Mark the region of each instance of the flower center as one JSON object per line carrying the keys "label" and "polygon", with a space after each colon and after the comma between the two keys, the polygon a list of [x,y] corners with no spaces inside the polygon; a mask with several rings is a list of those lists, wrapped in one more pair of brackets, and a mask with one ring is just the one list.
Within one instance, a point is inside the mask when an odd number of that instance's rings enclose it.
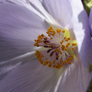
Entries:
{"label": "flower center", "polygon": [[63,30],[60,29],[54,30],[51,26],[46,33],[48,34],[48,37],[47,37],[43,34],[39,35],[37,40],[35,40],[35,42],[34,46],[40,47],[38,46],[44,47],[44,49],[40,51],[37,50],[35,54],[38,59],[38,62],[39,60],[42,65],[43,63],[43,67],[44,66],[48,65],[48,67],[53,67],[59,69],[64,65],[67,64],[71,64],[72,60],[73,62],[74,56],[74,50],[77,45],[77,44],[76,40],[72,40],[70,37],[70,33],[66,28]]}

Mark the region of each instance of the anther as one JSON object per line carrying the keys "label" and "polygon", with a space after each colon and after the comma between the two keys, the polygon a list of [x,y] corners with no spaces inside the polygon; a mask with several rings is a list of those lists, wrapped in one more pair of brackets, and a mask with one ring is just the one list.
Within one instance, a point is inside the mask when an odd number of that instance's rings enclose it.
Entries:
{"label": "anther", "polygon": [[65,30],[61,31],[64,33],[65,33]]}
{"label": "anther", "polygon": [[66,37],[63,38],[66,39]]}
{"label": "anther", "polygon": [[[47,49],[43,50],[45,51],[42,50],[42,52],[38,51],[36,51],[35,55],[38,59],[38,60],[43,66],[47,66],[46,65],[51,68],[51,67],[59,69],[66,64],[71,64],[71,60],[73,59],[73,55],[69,54],[68,51],[69,49],[72,50],[70,49],[74,50],[77,45],[76,41],[73,41],[76,43],[72,43],[71,40],[72,39],[68,36],[69,37],[65,36],[64,32],[65,34],[66,30],[57,29],[56,31],[51,27],[49,28],[48,29],[46,33],[48,34],[48,37],[47,37],[43,34],[39,35],[37,38],[37,40],[34,40],[35,42],[34,46],[38,46],[36,47],[42,46]],[[60,35],[61,36],[63,35],[65,37],[62,37],[64,38],[60,37],[60,40],[58,40]],[[56,44],[55,41],[59,41],[59,43],[57,42]],[[59,35],[57,35],[58,33]],[[49,60],[51,61],[48,61]]]}
{"label": "anther", "polygon": [[74,48],[71,49],[74,50]]}

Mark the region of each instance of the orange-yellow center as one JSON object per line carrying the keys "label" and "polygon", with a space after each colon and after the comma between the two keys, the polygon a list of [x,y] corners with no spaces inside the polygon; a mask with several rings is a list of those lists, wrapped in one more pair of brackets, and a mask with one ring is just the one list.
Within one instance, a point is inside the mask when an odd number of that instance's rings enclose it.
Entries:
{"label": "orange-yellow center", "polygon": [[69,49],[73,52],[75,48],[77,45],[77,43],[73,42],[72,41],[70,37],[69,38],[69,34],[68,37],[66,34],[70,32],[68,31],[59,29],[55,30],[51,27],[50,27],[46,33],[48,34],[48,37],[47,37],[43,34],[42,34],[37,37],[37,41],[36,39],[35,42],[34,46],[41,47],[47,48],[46,49],[39,51],[37,50],[35,54],[38,59],[39,62],[44,66],[48,65],[48,67],[51,67],[59,69],[66,64],[71,64],[72,61],[74,57],[74,55],[69,53]]}

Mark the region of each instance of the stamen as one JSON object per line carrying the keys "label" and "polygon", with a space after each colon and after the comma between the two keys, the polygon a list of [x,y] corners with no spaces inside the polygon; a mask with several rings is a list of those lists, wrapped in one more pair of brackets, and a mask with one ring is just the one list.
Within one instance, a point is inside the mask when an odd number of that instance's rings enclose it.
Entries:
{"label": "stamen", "polygon": [[65,33],[65,30],[61,31],[64,33]]}
{"label": "stamen", "polygon": [[71,49],[74,50],[74,48]]}
{"label": "stamen", "polygon": [[[41,46],[47,49],[40,51],[36,51],[35,55],[38,59],[39,62],[44,66],[48,65],[48,67],[52,68],[51,67],[59,69],[66,64],[71,64],[71,62],[74,58],[74,55],[69,53],[68,50],[70,49],[71,51],[75,51],[74,50],[77,45],[76,41],[72,42],[70,41],[72,41],[70,37],[69,36],[69,31],[58,29],[55,31],[51,26],[46,33],[48,34],[48,37],[47,37],[43,34],[42,34],[37,37],[37,40],[34,40],[35,42],[34,46],[38,46],[37,47]],[[68,33],[68,38],[66,34]],[[58,42],[59,41],[61,42]]]}

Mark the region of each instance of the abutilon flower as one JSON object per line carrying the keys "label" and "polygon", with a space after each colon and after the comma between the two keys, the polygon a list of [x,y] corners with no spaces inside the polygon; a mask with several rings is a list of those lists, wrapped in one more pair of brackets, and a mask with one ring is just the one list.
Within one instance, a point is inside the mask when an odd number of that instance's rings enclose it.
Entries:
{"label": "abutilon flower", "polygon": [[35,0],[8,0],[4,1],[0,0],[0,92],[86,92],[89,85],[89,83],[91,79],[91,72],[89,69],[91,58],[89,54],[90,53],[91,45],[91,38],[88,23],[88,18],[86,13],[80,0],[41,0],[43,1]]}

